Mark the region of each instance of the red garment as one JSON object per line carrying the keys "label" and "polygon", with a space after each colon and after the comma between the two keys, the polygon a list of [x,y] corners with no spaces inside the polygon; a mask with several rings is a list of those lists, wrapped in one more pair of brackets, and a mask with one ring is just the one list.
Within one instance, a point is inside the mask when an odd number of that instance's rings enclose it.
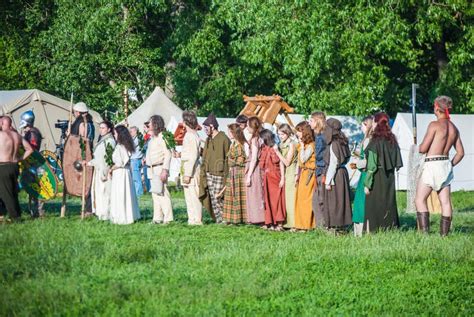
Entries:
{"label": "red garment", "polygon": [[263,145],[260,155],[259,162],[263,182],[265,206],[265,225],[275,225],[285,222],[286,217],[285,196],[284,185],[281,189],[279,185],[281,177],[280,168],[279,164],[280,160],[273,148]]}
{"label": "red garment", "polygon": [[146,142],[151,138],[151,134],[150,133],[146,133],[144,136],[144,141]]}

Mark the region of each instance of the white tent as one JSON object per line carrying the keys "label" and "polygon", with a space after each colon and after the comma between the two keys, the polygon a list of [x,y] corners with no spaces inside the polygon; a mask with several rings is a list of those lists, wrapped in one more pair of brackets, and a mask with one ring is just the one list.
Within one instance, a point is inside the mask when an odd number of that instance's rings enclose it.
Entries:
{"label": "white tent", "polygon": [[[0,115],[8,115],[12,117],[14,127],[17,128],[19,126],[21,114],[28,110],[33,110],[35,117],[35,125],[42,133],[44,140],[43,139],[41,150],[46,149],[54,152],[60,140],[61,130],[54,127],[58,120],[69,120],[70,102],[36,89],[29,90],[0,91]],[[98,135],[98,131],[97,126],[102,120],[101,116],[96,112],[91,110],[90,113],[92,115],[96,129],[96,138]]]}
{"label": "white tent", "polygon": [[[474,124],[474,115],[458,115],[454,114],[450,116],[452,121],[458,128],[464,145],[465,155],[463,159],[454,169],[454,180],[451,187],[453,191],[464,190],[474,190]],[[407,172],[408,160],[410,148],[413,143],[412,116],[410,113],[398,113],[393,126],[392,131],[396,135],[401,151],[404,166],[399,170],[396,185],[399,190],[407,190]],[[434,114],[417,114],[417,144],[421,143],[426,132],[430,122],[436,120]],[[455,152],[453,148],[450,153],[451,159]]]}
{"label": "white tent", "polygon": [[144,122],[148,121],[151,116],[156,115],[161,115],[165,122],[166,128],[170,131],[174,132],[181,119],[183,111],[168,98],[160,87],[156,87],[150,96],[136,109],[128,116],[128,122],[129,126],[137,126],[143,133],[143,128]]}

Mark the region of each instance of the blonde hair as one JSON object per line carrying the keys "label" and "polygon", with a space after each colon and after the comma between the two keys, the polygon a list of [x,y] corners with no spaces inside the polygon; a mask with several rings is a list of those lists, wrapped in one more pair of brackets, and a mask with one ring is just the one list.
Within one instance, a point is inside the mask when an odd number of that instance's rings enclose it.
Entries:
{"label": "blonde hair", "polygon": [[322,133],[326,126],[326,116],[324,112],[316,111],[311,114],[311,118],[315,120],[315,128],[314,130],[316,134],[318,134]]}

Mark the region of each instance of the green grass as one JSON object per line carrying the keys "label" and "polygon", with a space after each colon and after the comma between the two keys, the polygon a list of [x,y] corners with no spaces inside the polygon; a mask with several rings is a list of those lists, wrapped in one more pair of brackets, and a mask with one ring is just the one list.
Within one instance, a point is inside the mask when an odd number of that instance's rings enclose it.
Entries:
{"label": "green grass", "polygon": [[[414,231],[415,215],[401,213],[402,230],[376,234],[357,239],[350,235],[334,237],[318,230],[309,233],[269,232],[250,226],[231,227],[212,224],[206,215],[207,225],[200,227],[187,226],[184,200],[181,194],[175,192],[173,200],[177,222],[167,226],[149,225],[152,206],[150,196],[145,196],[140,203],[144,220],[130,226],[119,226],[91,219],[80,221],[79,216],[80,200],[71,200],[67,219],[59,219],[59,200],[48,204],[49,217],[42,220],[29,220],[16,224],[0,225],[0,316],[16,315],[27,316],[60,315],[80,316],[91,315],[199,316],[206,315],[242,315],[251,316],[276,315],[473,315],[474,265],[473,256],[474,196],[472,192],[454,193],[454,230],[448,238],[439,238],[439,216],[432,216],[432,234],[424,237]],[[399,192],[399,206],[403,209],[406,195]]]}

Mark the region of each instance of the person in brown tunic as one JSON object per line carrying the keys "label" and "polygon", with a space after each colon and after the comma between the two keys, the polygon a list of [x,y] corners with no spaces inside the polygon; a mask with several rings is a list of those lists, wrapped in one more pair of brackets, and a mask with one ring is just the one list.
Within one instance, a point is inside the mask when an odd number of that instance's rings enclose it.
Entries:
{"label": "person in brown tunic", "polygon": [[219,125],[214,114],[211,113],[203,123],[204,128],[208,137],[205,143],[202,156],[202,163],[200,172],[199,193],[199,198],[204,206],[208,211],[217,224],[222,222],[223,205],[223,201],[221,193],[225,185],[225,178],[228,171],[227,160],[227,156],[230,146],[230,141],[224,132],[218,130]]}
{"label": "person in brown tunic", "polygon": [[348,145],[348,139],[341,130],[342,126],[341,121],[331,118],[326,121],[325,138],[327,143],[328,149],[325,153],[325,160],[327,168],[325,180],[325,186],[326,190],[324,199],[325,221],[326,226],[331,229],[343,229],[352,223],[352,213],[350,197],[350,188],[348,172],[345,166],[350,158],[350,151]]}

